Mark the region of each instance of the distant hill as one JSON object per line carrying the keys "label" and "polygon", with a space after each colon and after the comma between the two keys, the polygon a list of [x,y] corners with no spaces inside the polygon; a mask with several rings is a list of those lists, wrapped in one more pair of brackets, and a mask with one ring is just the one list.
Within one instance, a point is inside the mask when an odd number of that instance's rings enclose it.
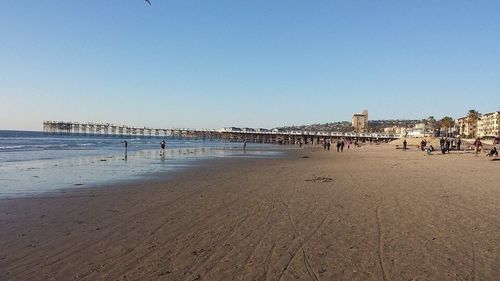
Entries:
{"label": "distant hill", "polygon": [[369,120],[368,123],[369,130],[372,132],[383,132],[384,128],[389,127],[395,126],[400,127],[405,127],[409,128],[414,127],[417,123],[421,123],[423,121],[421,120],[402,120],[396,119],[398,120]]}
{"label": "distant hill", "polygon": [[322,124],[300,125],[296,125],[280,127],[278,129],[286,130],[307,131],[314,131],[337,132],[346,132],[353,131],[354,128],[352,127],[350,122],[344,121],[340,122],[335,122]]}
{"label": "distant hill", "polygon": [[[354,131],[354,127],[352,126],[351,122],[345,121],[335,122],[321,124],[301,125],[296,125],[279,127],[277,128],[283,130],[312,131],[337,132],[350,132]],[[393,126],[406,127],[412,127],[416,124],[422,122],[422,120],[369,120],[368,122],[369,132],[383,132],[384,128]]]}

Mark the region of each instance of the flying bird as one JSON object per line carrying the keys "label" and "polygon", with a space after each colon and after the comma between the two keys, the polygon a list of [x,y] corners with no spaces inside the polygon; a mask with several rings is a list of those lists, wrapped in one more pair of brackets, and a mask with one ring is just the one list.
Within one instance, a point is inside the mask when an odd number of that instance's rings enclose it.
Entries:
{"label": "flying bird", "polygon": [[150,6],[151,4],[150,0],[145,0]]}

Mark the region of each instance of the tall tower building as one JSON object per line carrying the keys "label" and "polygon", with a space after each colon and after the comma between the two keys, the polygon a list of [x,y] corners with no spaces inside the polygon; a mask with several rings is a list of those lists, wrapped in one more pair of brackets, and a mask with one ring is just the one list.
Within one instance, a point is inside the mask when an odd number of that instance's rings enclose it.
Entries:
{"label": "tall tower building", "polygon": [[363,113],[359,114],[354,114],[352,118],[352,126],[355,128],[356,132],[367,132],[368,130],[368,110],[364,110]]}

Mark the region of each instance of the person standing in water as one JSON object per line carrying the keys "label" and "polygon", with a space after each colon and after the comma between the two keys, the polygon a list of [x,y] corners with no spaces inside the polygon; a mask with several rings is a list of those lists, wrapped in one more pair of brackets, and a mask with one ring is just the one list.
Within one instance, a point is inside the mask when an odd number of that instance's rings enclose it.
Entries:
{"label": "person standing in water", "polygon": [[160,156],[163,156],[165,151],[165,140],[162,140],[160,144]]}
{"label": "person standing in water", "polygon": [[125,153],[124,158],[124,160],[127,160],[128,144],[129,143],[125,140],[123,141]]}
{"label": "person standing in water", "polygon": [[243,144],[243,150],[246,150],[247,143],[246,139]]}

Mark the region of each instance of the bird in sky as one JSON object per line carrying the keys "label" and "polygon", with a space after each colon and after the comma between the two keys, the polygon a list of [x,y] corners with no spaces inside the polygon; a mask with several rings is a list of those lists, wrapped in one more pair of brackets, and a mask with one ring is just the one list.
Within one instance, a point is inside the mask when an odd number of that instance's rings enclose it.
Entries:
{"label": "bird in sky", "polygon": [[150,0],[145,0],[150,6],[151,4]]}

